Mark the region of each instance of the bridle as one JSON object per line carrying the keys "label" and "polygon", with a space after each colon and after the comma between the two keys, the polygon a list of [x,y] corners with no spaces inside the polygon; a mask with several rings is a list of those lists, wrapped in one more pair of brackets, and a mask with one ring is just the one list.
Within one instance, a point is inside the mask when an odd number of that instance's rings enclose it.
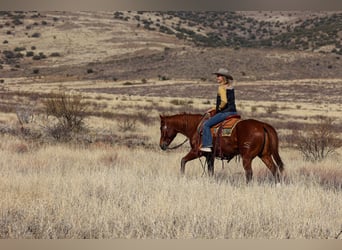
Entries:
{"label": "bridle", "polygon": [[[167,147],[167,149],[173,150],[178,148],[185,144],[189,139],[187,137],[183,142],[175,146],[171,147]],[[162,127],[162,130],[163,134],[166,133],[167,135],[168,128],[166,124]],[[186,121],[186,128],[188,124],[187,123]],[[177,133],[179,132],[181,131],[177,131]]]}

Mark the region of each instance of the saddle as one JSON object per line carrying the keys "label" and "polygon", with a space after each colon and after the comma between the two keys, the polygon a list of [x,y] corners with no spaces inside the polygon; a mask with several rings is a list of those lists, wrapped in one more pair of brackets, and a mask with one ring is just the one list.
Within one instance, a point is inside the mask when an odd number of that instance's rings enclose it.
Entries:
{"label": "saddle", "polygon": [[223,121],[215,125],[211,128],[211,132],[213,136],[213,137],[226,136],[230,136],[234,128],[239,121],[241,121],[241,116],[239,115],[232,115],[230,116],[229,116]]}
{"label": "saddle", "polygon": [[[224,136],[230,136],[234,128],[239,121],[241,121],[241,116],[239,115],[230,115],[223,121],[211,127],[211,132],[213,137]],[[203,118],[197,128],[198,133],[201,135],[202,135],[203,127],[203,123],[211,117],[211,116],[212,115],[207,113]]]}
{"label": "saddle", "polygon": [[[228,136],[231,136],[231,134],[236,125],[242,120],[240,115],[233,115],[229,116],[223,121],[211,127],[211,130],[212,136],[217,138],[215,142],[214,152],[216,152],[214,154],[218,153],[216,156],[222,159],[225,159],[230,160],[231,158],[224,156],[223,156],[221,148],[221,140],[220,138]],[[204,121],[210,118],[211,116],[212,115],[207,113],[199,124],[197,129],[200,136],[202,135]]]}

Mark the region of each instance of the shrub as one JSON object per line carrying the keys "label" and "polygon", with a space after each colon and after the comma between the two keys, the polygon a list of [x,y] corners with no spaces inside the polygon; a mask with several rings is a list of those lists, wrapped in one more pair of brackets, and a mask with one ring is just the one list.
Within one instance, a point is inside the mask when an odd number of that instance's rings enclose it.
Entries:
{"label": "shrub", "polygon": [[50,125],[48,130],[53,137],[57,139],[67,139],[71,136],[71,132],[80,132],[84,127],[84,121],[85,117],[86,105],[82,100],[82,95],[76,95],[68,94],[63,91],[58,92],[60,93],[54,94],[43,102],[45,110],[47,116],[52,116],[56,118],[58,122],[54,125]]}
{"label": "shrub", "polygon": [[17,47],[13,50],[16,52],[18,52],[26,50],[26,48],[24,47]]}
{"label": "shrub", "polygon": [[170,80],[170,78],[166,76],[160,75],[158,75],[158,79],[163,81],[168,80]]}
{"label": "shrub", "polygon": [[50,57],[60,57],[60,53],[56,52],[54,52],[50,54]]}
{"label": "shrub", "polygon": [[328,155],[333,153],[338,148],[340,143],[335,137],[333,127],[334,129],[333,123],[333,119],[324,117],[317,117],[318,122],[315,126],[310,129],[304,129],[304,132],[298,132],[297,139],[297,147],[302,154],[305,160],[316,161],[320,161],[327,157]]}
{"label": "shrub", "polygon": [[258,112],[257,111],[257,107],[256,106],[252,106],[251,108],[251,112],[254,113]]}
{"label": "shrub", "polygon": [[28,106],[17,107],[16,109],[16,113],[18,121],[22,127],[25,124],[27,124],[33,121],[34,117],[34,114],[32,106],[26,105]]}
{"label": "shrub", "polygon": [[43,52],[41,52],[37,55],[35,55],[31,58],[34,60],[39,60],[47,58],[46,54],[45,56]]}
{"label": "shrub", "polygon": [[22,54],[17,52],[18,53],[15,53],[11,51],[6,50],[2,52],[4,53],[3,54],[7,60],[8,59],[22,58],[23,56]]}
{"label": "shrub", "polygon": [[171,104],[176,105],[186,105],[186,101],[184,100],[176,99],[174,99],[170,101]]}
{"label": "shrub", "polygon": [[135,130],[136,126],[136,119],[127,117],[125,118],[120,120],[118,126],[119,126],[119,130],[123,132],[130,131],[131,131]]}
{"label": "shrub", "polygon": [[34,52],[32,51],[27,51],[26,53],[26,57],[33,57],[34,56]]}
{"label": "shrub", "polygon": [[39,38],[41,35],[41,34],[37,32],[31,35],[33,36],[31,37],[35,38]]}
{"label": "shrub", "polygon": [[123,85],[125,86],[129,86],[134,85],[134,83],[127,81],[129,82],[124,82]]}
{"label": "shrub", "polygon": [[267,113],[270,114],[277,112],[278,108],[279,107],[275,104],[270,105],[272,106],[268,106],[265,108]]}
{"label": "shrub", "polygon": [[31,58],[34,60],[40,60],[42,58],[38,55],[35,55]]}

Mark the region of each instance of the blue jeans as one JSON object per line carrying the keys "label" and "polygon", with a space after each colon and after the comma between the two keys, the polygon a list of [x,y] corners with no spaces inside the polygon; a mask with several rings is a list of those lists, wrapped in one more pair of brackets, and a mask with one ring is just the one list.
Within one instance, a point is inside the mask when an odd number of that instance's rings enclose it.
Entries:
{"label": "blue jeans", "polygon": [[228,116],[233,115],[238,113],[236,112],[222,112],[215,114],[215,115],[203,123],[203,128],[202,143],[202,147],[212,147],[212,136],[210,128],[220,122],[224,121]]}

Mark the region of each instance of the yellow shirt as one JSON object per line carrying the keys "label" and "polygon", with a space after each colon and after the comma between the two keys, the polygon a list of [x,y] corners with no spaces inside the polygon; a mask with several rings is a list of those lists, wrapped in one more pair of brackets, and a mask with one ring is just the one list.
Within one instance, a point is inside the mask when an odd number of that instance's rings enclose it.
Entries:
{"label": "yellow shirt", "polygon": [[219,85],[218,90],[218,95],[220,96],[221,100],[221,102],[219,106],[220,109],[224,108],[225,106],[228,102],[227,96],[226,93],[227,85],[225,84],[223,85]]}

